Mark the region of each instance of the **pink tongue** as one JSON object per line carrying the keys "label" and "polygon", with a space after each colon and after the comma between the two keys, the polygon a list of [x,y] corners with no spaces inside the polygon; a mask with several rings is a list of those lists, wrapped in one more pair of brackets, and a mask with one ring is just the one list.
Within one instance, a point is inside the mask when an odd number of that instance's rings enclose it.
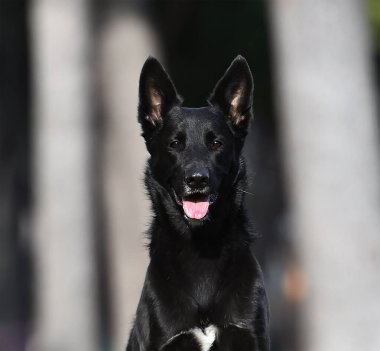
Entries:
{"label": "pink tongue", "polygon": [[185,213],[189,218],[196,219],[200,219],[206,216],[206,215],[208,211],[209,203],[208,201],[204,202],[195,202],[187,201],[183,200],[183,208]]}

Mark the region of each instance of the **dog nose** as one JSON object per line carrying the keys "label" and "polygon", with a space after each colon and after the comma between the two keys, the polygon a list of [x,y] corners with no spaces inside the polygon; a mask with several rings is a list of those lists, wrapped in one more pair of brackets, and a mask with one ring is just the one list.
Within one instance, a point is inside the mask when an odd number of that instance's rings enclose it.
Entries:
{"label": "dog nose", "polygon": [[207,169],[203,169],[199,170],[191,171],[189,175],[185,175],[185,181],[188,186],[192,188],[202,188],[206,187],[209,183],[209,173]]}

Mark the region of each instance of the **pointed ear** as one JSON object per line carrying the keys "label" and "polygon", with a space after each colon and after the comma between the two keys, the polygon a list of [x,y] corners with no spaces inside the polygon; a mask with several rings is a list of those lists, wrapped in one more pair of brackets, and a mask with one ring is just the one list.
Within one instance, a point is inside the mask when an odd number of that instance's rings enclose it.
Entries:
{"label": "pointed ear", "polygon": [[239,55],[233,61],[221,79],[217,83],[208,101],[213,106],[218,108],[228,117],[231,124],[234,129],[244,136],[246,135],[249,124],[252,117],[253,83],[252,75],[249,67],[245,59]]}
{"label": "pointed ear", "polygon": [[142,126],[143,130],[143,134],[160,126],[165,115],[174,105],[178,105],[181,103],[181,99],[178,95],[174,85],[169,76],[156,58],[149,57],[144,64],[140,75],[139,94],[138,119]]}

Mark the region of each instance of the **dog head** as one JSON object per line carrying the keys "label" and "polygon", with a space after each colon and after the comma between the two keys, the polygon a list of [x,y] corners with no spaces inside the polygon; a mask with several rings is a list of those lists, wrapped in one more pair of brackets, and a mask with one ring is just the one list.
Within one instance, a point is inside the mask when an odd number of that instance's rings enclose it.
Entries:
{"label": "dog head", "polygon": [[159,62],[154,58],[148,58],[143,67],[140,77],[138,119],[141,125],[147,148],[151,156],[149,160],[150,174],[166,194],[173,207],[190,225],[198,225],[214,219],[218,214],[218,204],[228,202],[240,170],[240,154],[252,115],[253,80],[248,64],[243,57],[238,55],[217,83],[208,101],[210,106],[198,108],[190,108],[182,107],[182,102],[171,79]]}

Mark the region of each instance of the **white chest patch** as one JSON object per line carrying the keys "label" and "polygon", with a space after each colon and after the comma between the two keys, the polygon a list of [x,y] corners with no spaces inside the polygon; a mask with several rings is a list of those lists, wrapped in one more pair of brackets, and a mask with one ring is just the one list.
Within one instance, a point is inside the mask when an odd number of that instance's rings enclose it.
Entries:
{"label": "white chest patch", "polygon": [[216,326],[212,325],[210,325],[202,331],[200,328],[195,328],[190,330],[189,332],[194,335],[201,348],[202,351],[208,351],[211,347],[216,339],[218,330]]}
{"label": "white chest patch", "polygon": [[180,332],[172,337],[166,342],[164,346],[169,344],[182,335],[192,335],[192,336],[196,341],[199,345],[201,351],[209,351],[210,349],[217,337],[218,329],[217,327],[213,325],[209,325],[208,327],[203,330],[199,328],[193,328],[189,330]]}

